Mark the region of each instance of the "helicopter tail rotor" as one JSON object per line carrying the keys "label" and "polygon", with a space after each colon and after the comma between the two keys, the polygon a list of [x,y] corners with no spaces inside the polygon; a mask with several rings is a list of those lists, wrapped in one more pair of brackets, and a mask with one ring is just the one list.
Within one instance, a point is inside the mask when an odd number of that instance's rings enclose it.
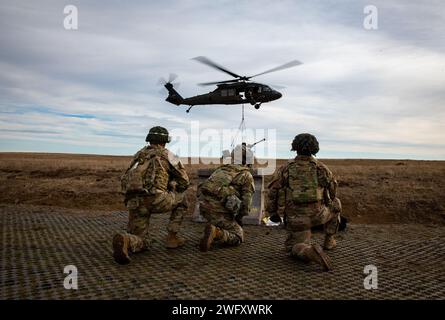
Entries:
{"label": "helicopter tail rotor", "polygon": [[179,87],[179,83],[173,83],[173,81],[177,79],[177,75],[173,73],[170,73],[167,81],[164,77],[160,77],[158,81],[158,85],[163,85],[165,89],[167,89],[168,93],[169,93],[167,98],[165,100],[169,102],[176,105],[180,105],[183,101],[184,100],[182,96],[174,89]]}
{"label": "helicopter tail rotor", "polygon": [[167,81],[165,78],[161,77],[158,80],[157,85],[161,85],[165,86],[166,84],[171,83],[174,87],[178,88],[180,84],[179,82],[175,83],[172,82],[177,79],[178,75],[174,73],[170,73]]}
{"label": "helicopter tail rotor", "polygon": [[159,92],[160,95],[164,95],[165,93],[165,89],[170,92],[168,88],[166,88],[172,86],[170,87],[177,89],[180,87],[180,82],[174,82],[176,83],[172,82],[177,79],[178,76],[176,74],[172,73],[170,73],[168,78],[167,81],[164,77],[160,77],[157,82],[158,87],[159,86],[163,86],[165,88],[160,89]]}

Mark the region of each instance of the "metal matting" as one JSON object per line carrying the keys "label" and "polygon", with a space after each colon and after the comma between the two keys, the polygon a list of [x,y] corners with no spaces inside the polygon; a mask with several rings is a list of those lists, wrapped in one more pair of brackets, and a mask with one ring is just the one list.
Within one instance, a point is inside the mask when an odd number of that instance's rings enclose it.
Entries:
{"label": "metal matting", "polygon": [[[151,218],[151,228],[154,241],[152,250],[132,256],[131,264],[124,266],[115,264],[112,258],[111,239],[115,231],[126,227],[127,213],[90,214],[67,212],[62,209],[33,208],[24,206],[2,205],[0,209],[1,250],[0,269],[0,299],[7,299],[445,299],[445,227],[429,227],[417,225],[352,225],[338,236],[338,247],[330,253],[335,269],[328,273],[322,272],[318,266],[299,263],[285,255],[283,244],[286,231],[277,227],[245,226],[246,242],[239,247],[214,249],[202,254],[197,247],[204,225],[192,222],[189,217],[184,221],[182,233],[188,242],[184,247],[174,250],[164,248],[166,232],[167,216],[156,215]],[[78,268],[78,290],[67,290],[63,288],[64,266],[71,264]],[[364,290],[364,265],[373,264],[378,268],[378,290]],[[320,242],[322,234],[314,234],[314,240]]]}

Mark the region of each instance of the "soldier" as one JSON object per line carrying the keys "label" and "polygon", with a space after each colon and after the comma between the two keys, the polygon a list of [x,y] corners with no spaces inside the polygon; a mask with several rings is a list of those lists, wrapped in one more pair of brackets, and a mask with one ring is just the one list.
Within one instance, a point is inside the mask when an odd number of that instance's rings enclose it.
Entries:
{"label": "soldier", "polygon": [[292,143],[292,150],[297,152],[297,157],[278,169],[269,185],[267,209],[272,221],[278,221],[280,212],[284,214],[284,220],[288,235],[285,243],[286,251],[292,256],[300,260],[307,262],[313,261],[321,265],[326,271],[332,269],[330,259],[318,244],[311,245],[309,242],[311,237],[311,227],[323,224],[325,231],[324,249],[331,250],[337,245],[334,236],[337,232],[340,219],[341,207],[341,202],[336,196],[337,182],[332,173],[324,164],[314,158],[319,149],[318,140],[311,134],[304,133],[296,136]]}
{"label": "soldier", "polygon": [[214,241],[231,246],[236,246],[241,244],[244,240],[244,233],[242,227],[242,218],[249,213],[254,189],[254,181],[246,159],[253,158],[245,146],[238,146],[231,154],[231,163],[222,165],[203,183],[199,186],[198,193],[198,199],[201,213],[207,220],[207,224],[204,230],[204,235],[200,242],[200,250],[204,252],[209,250]]}
{"label": "soldier", "polygon": [[138,151],[135,155],[124,175],[121,177],[122,190],[125,195],[125,204],[129,212],[129,218],[127,232],[116,234],[113,239],[114,260],[122,265],[130,262],[129,253],[137,253],[148,249],[151,243],[149,235],[149,222],[151,214],[170,213],[170,220],[167,227],[168,233],[165,244],[166,248],[176,248],[182,246],[185,240],[178,235],[183,216],[187,209],[187,204],[183,193],[189,187],[189,179],[184,167],[177,157],[172,154],[164,145],[170,141],[168,130],[160,126],[151,128],[145,140],[151,144]]}

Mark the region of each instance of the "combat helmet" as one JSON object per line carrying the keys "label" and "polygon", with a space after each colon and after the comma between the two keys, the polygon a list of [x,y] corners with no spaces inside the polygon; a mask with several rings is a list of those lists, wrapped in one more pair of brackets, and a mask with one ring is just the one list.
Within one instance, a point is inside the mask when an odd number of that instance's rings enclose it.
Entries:
{"label": "combat helmet", "polygon": [[171,138],[167,129],[163,127],[159,126],[155,126],[150,129],[148,134],[147,135],[145,140],[146,142],[150,142],[152,144],[163,144],[171,142]]}
{"label": "combat helmet", "polygon": [[316,138],[316,137],[311,134],[307,133],[301,133],[303,134],[298,134],[294,139],[292,143],[292,146],[291,151],[296,151],[298,155],[304,155],[308,156],[315,155],[318,153],[319,149],[319,144]]}

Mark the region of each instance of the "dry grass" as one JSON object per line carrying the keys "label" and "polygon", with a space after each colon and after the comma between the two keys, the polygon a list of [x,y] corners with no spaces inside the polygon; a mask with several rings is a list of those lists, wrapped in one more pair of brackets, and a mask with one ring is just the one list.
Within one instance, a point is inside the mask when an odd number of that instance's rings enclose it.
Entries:
{"label": "dry grass", "polygon": [[[345,216],[357,223],[426,223],[445,224],[445,201],[442,194],[445,189],[445,161],[363,160],[328,160],[322,161],[329,166],[339,180],[339,195],[343,203]],[[0,158],[0,202],[30,205],[42,205],[91,210],[123,210],[122,197],[119,192],[119,178],[131,159],[130,157],[60,154],[15,153],[1,153]],[[188,197],[192,205],[191,212],[195,198],[197,169],[217,165],[185,165],[192,180],[192,186],[188,191]],[[286,160],[277,160],[279,166]],[[265,177],[267,182],[271,177]]]}

